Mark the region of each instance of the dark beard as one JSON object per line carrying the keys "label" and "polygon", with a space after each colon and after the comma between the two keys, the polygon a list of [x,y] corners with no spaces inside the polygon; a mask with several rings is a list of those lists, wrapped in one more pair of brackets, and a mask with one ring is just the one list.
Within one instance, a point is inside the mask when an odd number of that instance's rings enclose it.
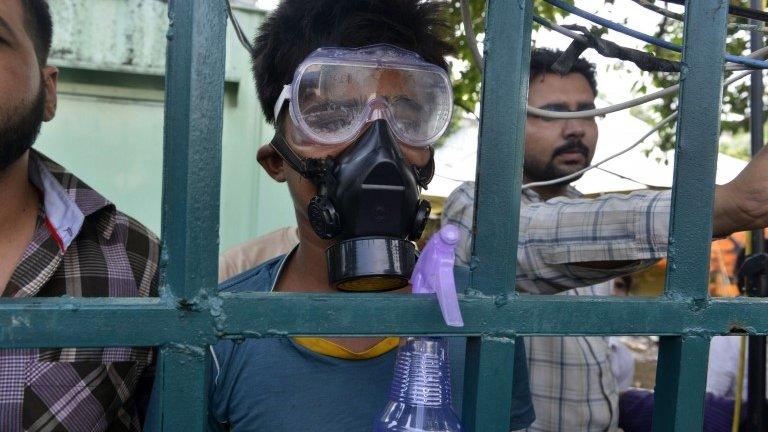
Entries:
{"label": "dark beard", "polygon": [[[563,177],[567,176],[573,173],[572,171],[565,171],[557,167],[554,161],[556,157],[564,153],[575,151],[583,154],[586,160],[590,159],[590,153],[589,149],[582,141],[577,139],[568,141],[564,144],[555,149],[549,161],[544,166],[540,166],[526,160],[524,164],[524,173],[530,181],[537,182],[554,180]],[[582,177],[580,174],[579,176],[563,181],[557,184],[567,184],[576,181]]]}
{"label": "dark beard", "polygon": [[20,116],[15,116],[11,113],[9,122],[5,124],[0,124],[0,174],[14,163],[30,149],[36,140],[40,131],[42,123],[44,119],[46,94],[43,86],[33,104],[26,112],[22,112]]}

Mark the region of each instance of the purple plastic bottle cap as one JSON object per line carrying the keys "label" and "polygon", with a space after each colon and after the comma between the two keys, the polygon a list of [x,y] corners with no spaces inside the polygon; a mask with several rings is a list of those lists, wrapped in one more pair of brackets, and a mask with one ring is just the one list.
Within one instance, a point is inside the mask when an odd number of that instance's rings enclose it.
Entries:
{"label": "purple plastic bottle cap", "polygon": [[457,227],[453,225],[445,225],[437,235],[433,235],[422,252],[415,266],[411,279],[414,294],[437,294],[442,313],[446,324],[459,327],[464,325],[458,302],[454,276],[455,248],[459,238],[459,232]]}

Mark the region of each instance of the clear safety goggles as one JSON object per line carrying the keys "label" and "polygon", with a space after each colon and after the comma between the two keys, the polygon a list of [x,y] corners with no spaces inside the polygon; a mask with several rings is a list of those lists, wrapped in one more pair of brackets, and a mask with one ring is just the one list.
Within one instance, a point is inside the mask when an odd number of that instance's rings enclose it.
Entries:
{"label": "clear safety goggles", "polygon": [[390,45],[383,44],[357,48],[320,48],[307,57],[296,70],[292,84],[285,86],[273,110],[277,120],[285,103],[289,101],[290,116],[302,138],[302,142],[331,146],[349,144],[357,138],[369,122],[383,119],[387,121],[396,138],[407,145],[418,147],[431,145],[445,132],[451,119],[453,98],[451,82],[446,72],[439,67],[425,61],[417,54]]}

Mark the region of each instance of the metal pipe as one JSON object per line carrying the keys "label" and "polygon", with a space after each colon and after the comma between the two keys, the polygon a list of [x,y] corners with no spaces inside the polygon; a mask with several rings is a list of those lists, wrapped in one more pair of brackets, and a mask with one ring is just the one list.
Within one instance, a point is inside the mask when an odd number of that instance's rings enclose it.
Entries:
{"label": "metal pipe", "polygon": [[754,432],[765,431],[765,414],[766,410],[765,397],[765,374],[766,350],[765,337],[761,336],[749,336],[749,343],[748,365],[747,412],[747,431]]}
{"label": "metal pipe", "polygon": [[469,3],[469,0],[461,0],[460,4],[461,10],[462,20],[464,27],[468,45],[476,66],[480,71],[482,73],[484,69],[484,63],[483,58],[479,51],[478,44],[474,30],[472,21],[471,10]]}
{"label": "metal pipe", "polygon": [[[768,410],[766,403],[766,338],[762,336],[749,336],[748,370],[748,402],[747,413],[748,431],[766,431],[766,414]],[[753,157],[762,149],[764,133],[763,98],[764,88],[762,71],[754,71],[751,76],[750,99],[750,112],[751,152]],[[760,254],[766,251],[763,230],[754,230],[751,236],[751,246],[752,254]],[[768,297],[768,285],[764,274],[760,279],[749,296]],[[752,50],[759,49],[764,46],[763,35],[756,33],[752,33],[750,43]],[[763,10],[763,0],[751,0],[751,7],[756,10]],[[751,21],[752,25],[758,22]]]}

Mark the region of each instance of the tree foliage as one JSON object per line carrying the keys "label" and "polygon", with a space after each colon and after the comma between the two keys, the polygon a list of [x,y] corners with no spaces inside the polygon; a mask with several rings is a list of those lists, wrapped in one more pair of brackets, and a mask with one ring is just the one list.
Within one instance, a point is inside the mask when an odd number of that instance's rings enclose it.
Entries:
{"label": "tree foliage", "polygon": [[[726,88],[723,93],[721,123],[721,131],[735,134],[746,132],[750,131],[749,102],[749,79],[744,79]],[[654,123],[671,114],[678,106],[678,94],[671,94],[651,104],[633,111],[648,122]],[[664,88],[678,83],[680,74],[644,73],[642,79],[635,83],[633,89],[640,94],[645,94],[648,90],[650,84],[657,88]],[[654,35],[679,45],[683,45],[683,23],[672,19],[661,19]],[[745,55],[749,53],[749,40],[750,36],[747,32],[728,29],[726,52],[737,55]],[[675,147],[675,129],[673,124],[659,131],[660,139],[658,147],[663,150],[669,150]],[[660,57],[679,60],[682,55],[651,45],[647,45],[646,50]],[[729,145],[725,150],[737,157],[743,157],[744,150]],[[747,23],[744,19],[730,18],[730,22]],[[732,2],[737,4],[747,2]],[[727,73],[728,77],[733,73]]]}
{"label": "tree foliage", "polygon": [[[463,112],[477,113],[481,92],[482,75],[475,63],[466,39],[462,23],[461,4],[459,0],[450,0],[450,22],[455,31],[458,53],[453,65],[454,72],[454,102]],[[723,96],[723,114],[721,130],[735,134],[749,131],[749,81],[746,79],[725,89]],[[673,112],[677,107],[677,93],[634,109],[632,113],[653,125]],[[663,88],[678,83],[679,74],[659,73],[647,73],[643,72],[632,85],[632,90],[638,95],[645,94],[653,88]],[[682,34],[683,26],[681,22],[659,16],[659,23],[654,35],[679,45],[683,45]],[[728,30],[727,51],[732,54],[743,55],[748,53],[749,33],[742,31]],[[483,41],[485,8],[485,0],[468,0],[471,8],[473,27],[479,41]],[[558,21],[567,14],[543,1],[536,1],[534,5],[534,13],[551,21]],[[674,148],[675,124],[673,123],[659,132],[661,140],[656,144],[662,151]],[[663,58],[680,60],[680,54],[650,45],[646,45],[645,50]],[[734,0],[733,3],[748,7],[748,0]],[[747,23],[744,19],[730,17],[729,22]],[[605,28],[592,28],[601,34],[605,34]],[[743,153],[742,149],[732,148],[732,153]],[[664,2],[658,1],[659,6],[665,6]],[[456,122],[452,123],[452,129],[456,129]],[[605,0],[606,3],[614,3],[614,0]],[[625,65],[620,65],[617,69],[623,69]],[[534,22],[534,30],[538,26]],[[650,29],[639,29],[645,31]]]}
{"label": "tree foliage", "polygon": [[[482,75],[474,60],[466,38],[462,21],[461,4],[459,0],[451,0],[449,15],[450,24],[454,29],[456,37],[458,54],[453,66],[458,75],[454,77],[454,103],[465,111],[474,113],[478,107],[481,91]],[[482,43],[484,32],[484,25],[486,0],[468,0],[471,11],[473,28],[478,40]],[[564,15],[563,11],[543,1],[538,1],[533,4],[534,13],[549,20],[554,20]],[[537,28],[535,22],[533,28]]]}

